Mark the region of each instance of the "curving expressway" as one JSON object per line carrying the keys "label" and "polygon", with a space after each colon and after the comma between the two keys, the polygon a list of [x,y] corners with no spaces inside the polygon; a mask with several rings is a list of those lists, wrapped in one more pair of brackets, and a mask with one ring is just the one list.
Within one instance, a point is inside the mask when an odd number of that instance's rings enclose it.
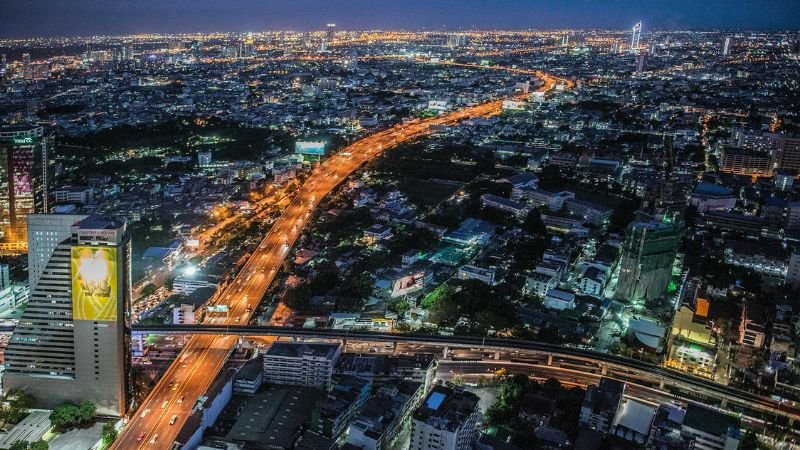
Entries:
{"label": "curving expressway", "polygon": [[[501,112],[503,98],[423,120],[417,119],[381,131],[357,141],[328,159],[315,169],[232,282],[217,297],[217,302],[227,304],[230,312],[224,316],[210,316],[204,323],[208,325],[232,325],[248,323],[255,308],[268,289],[277,271],[319,202],[341,182],[363,164],[385,150],[430,133],[430,125],[450,125],[465,119],[495,115]],[[159,382],[124,427],[112,448],[119,449],[142,449],[171,448],[178,433],[190,415],[198,398],[206,391],[222,368],[237,342],[235,336],[202,334],[192,336],[176,360],[165,372]],[[570,86],[568,82],[540,72],[535,72],[544,83],[538,88],[541,93],[551,90],[560,82]],[[524,99],[526,94],[516,98]]]}

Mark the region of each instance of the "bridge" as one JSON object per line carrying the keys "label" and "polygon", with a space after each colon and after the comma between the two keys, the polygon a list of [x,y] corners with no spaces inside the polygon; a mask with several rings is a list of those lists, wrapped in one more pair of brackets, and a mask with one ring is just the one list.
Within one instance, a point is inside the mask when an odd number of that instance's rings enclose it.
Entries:
{"label": "bridge", "polygon": [[173,325],[133,326],[133,334],[177,334],[192,335],[203,334],[221,336],[264,336],[309,339],[335,340],[345,342],[382,342],[426,345],[438,348],[445,357],[455,348],[478,348],[483,351],[494,352],[498,360],[500,351],[513,351],[542,356],[548,367],[566,358],[580,363],[583,370],[598,371],[600,375],[612,376],[643,387],[672,393],[677,397],[703,402],[715,401],[722,408],[740,413],[759,422],[764,415],[780,415],[792,422],[800,422],[800,410],[794,406],[771,398],[717,383],[713,381],[673,370],[640,360],[590,350],[531,341],[484,337],[433,335],[429,334],[391,333],[348,330],[291,328],[286,327],[239,325],[199,325]]}

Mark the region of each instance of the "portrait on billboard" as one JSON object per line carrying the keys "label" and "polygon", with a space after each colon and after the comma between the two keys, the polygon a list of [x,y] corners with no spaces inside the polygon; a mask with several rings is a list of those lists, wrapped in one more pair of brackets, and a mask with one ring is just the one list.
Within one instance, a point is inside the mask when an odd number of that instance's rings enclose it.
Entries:
{"label": "portrait on billboard", "polygon": [[72,280],[73,320],[115,321],[117,317],[117,287],[116,248],[108,248],[83,246],[72,248],[71,258]]}

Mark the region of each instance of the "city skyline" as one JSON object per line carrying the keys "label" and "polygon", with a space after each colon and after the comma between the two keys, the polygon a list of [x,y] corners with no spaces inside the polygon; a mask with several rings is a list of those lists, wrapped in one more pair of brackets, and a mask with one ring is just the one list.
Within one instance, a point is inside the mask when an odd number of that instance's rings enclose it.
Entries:
{"label": "city skyline", "polygon": [[[0,37],[65,36],[149,33],[240,32],[273,30],[302,31],[323,29],[326,23],[335,23],[343,30],[388,29],[431,30],[593,28],[628,30],[633,23],[642,20],[644,29],[797,29],[800,25],[800,5],[792,1],[778,0],[767,3],[749,0],[703,2],[650,0],[633,5],[617,0],[602,3],[586,1],[552,4],[538,0],[504,0],[492,3],[491,8],[476,0],[457,2],[450,0],[430,2],[410,8],[406,4],[383,0],[370,2],[341,0],[330,2],[310,0],[299,6],[293,2],[279,0],[266,4],[250,0],[236,0],[222,4],[207,1],[191,2],[180,0],[166,4],[150,0],[139,2],[107,2],[87,1],[77,5],[61,0],[40,0],[33,2],[11,0],[0,7]],[[38,17],[34,22],[28,17]]]}

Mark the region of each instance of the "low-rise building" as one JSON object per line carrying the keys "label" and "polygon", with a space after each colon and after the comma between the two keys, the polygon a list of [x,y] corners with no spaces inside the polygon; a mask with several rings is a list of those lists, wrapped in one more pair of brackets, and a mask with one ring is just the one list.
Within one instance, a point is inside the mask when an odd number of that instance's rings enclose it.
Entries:
{"label": "low-rise building", "polygon": [[319,403],[313,415],[311,430],[316,433],[336,441],[342,438],[347,428],[361,410],[369,396],[372,385],[370,379],[349,375],[335,375],[332,379],[332,387],[323,401]]}
{"label": "low-rise building", "polygon": [[687,407],[681,429],[681,435],[692,442],[693,448],[700,450],[734,450],[738,448],[741,434],[739,422],[737,418],[698,404],[690,403]]}
{"label": "low-rise building", "polygon": [[372,397],[367,400],[360,413],[350,425],[347,436],[346,443],[364,450],[382,450],[389,447],[410,417],[411,413],[417,406],[423,397],[425,391],[423,383],[393,380],[383,384]]}
{"label": "low-rise building", "polygon": [[544,300],[544,306],[548,308],[561,311],[567,309],[574,309],[576,305],[575,301],[576,297],[574,293],[557,289],[549,289],[546,293]]}
{"label": "low-rise building", "polygon": [[263,356],[264,360],[264,379],[267,383],[285,385],[294,385],[321,388],[326,390],[330,389],[333,367],[341,353],[341,346],[337,343],[275,342]]}
{"label": "low-rise building", "polygon": [[413,417],[410,446],[410,450],[426,450],[430,449],[445,450],[468,450],[471,446],[476,424],[479,415],[478,406],[478,398],[475,394],[459,389],[455,389],[443,386],[435,386],[421,405],[414,411]]}
{"label": "low-rise building", "polygon": [[493,285],[495,282],[495,276],[496,270],[493,268],[483,268],[471,265],[463,265],[458,270],[455,277],[462,280],[474,279],[489,285]]}
{"label": "low-rise building", "polygon": [[603,377],[600,381],[599,385],[590,385],[587,389],[581,406],[579,423],[585,427],[603,433],[611,433],[613,422],[620,407],[625,389],[625,383],[618,380]]}

